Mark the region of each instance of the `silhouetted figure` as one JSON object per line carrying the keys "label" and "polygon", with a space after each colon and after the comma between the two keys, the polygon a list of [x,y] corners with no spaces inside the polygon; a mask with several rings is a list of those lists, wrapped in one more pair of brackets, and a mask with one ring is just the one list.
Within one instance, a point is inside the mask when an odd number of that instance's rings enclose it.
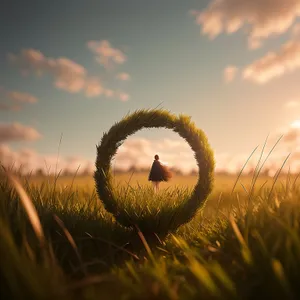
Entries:
{"label": "silhouetted figure", "polygon": [[152,182],[156,193],[159,189],[159,183],[162,181],[168,181],[172,176],[170,172],[167,167],[161,164],[159,160],[159,156],[157,155],[154,156],[155,159],[152,165],[149,175],[148,180]]}

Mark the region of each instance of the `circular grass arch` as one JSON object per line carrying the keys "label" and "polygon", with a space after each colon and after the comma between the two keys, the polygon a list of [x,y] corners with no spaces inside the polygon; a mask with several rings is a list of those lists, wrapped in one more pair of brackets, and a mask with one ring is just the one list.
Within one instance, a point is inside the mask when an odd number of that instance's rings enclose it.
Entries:
{"label": "circular grass arch", "polygon": [[134,225],[126,213],[119,207],[118,202],[114,195],[112,183],[111,161],[118,149],[126,139],[129,136],[144,128],[165,128],[170,129],[179,134],[190,146],[193,151],[198,167],[198,180],[189,199],[180,204],[173,212],[169,230],[171,231],[188,222],[193,218],[199,209],[204,206],[205,202],[213,187],[215,162],[213,152],[208,142],[208,140],[204,132],[196,127],[189,116],[183,115],[176,116],[165,110],[157,109],[147,110],[138,110],[126,116],[120,121],[114,124],[107,133],[104,133],[100,143],[97,147],[96,169],[94,176],[97,192],[100,199],[103,203],[106,210],[114,215],[115,219],[123,226],[129,227]]}

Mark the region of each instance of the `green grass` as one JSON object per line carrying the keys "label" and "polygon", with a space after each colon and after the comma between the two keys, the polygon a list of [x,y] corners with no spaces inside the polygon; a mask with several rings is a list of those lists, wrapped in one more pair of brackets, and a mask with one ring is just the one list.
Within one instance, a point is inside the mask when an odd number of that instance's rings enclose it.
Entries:
{"label": "green grass", "polygon": [[197,178],[189,177],[175,177],[172,182],[165,184],[159,194],[155,195],[143,175],[132,176],[128,185],[128,177],[117,177],[115,192],[119,200],[120,209],[124,209],[136,224],[137,228],[126,228],[116,223],[112,215],[105,211],[94,189],[92,178],[22,178],[21,182],[37,212],[38,220],[33,219],[35,215],[26,202],[17,187],[3,174],[0,181],[0,271],[1,281],[0,292],[4,299],[175,299],[298,299],[300,295],[299,279],[300,267],[300,224],[299,205],[300,187],[295,178],[279,178],[273,188],[273,178],[259,178],[251,185],[252,178],[241,177],[233,193],[235,178],[216,178],[215,187],[205,206],[191,222],[170,233],[166,231],[172,224],[172,207],[178,206],[189,194]]}

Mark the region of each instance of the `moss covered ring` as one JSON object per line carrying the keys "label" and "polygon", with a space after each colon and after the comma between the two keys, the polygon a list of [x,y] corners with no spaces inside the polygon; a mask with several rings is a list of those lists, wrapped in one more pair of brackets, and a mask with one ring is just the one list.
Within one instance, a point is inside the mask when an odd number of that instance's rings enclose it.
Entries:
{"label": "moss covered ring", "polygon": [[176,116],[164,110],[158,109],[152,110],[138,110],[126,116],[120,121],[114,124],[107,133],[104,133],[100,143],[97,147],[96,169],[94,176],[97,193],[107,211],[113,214],[116,219],[120,224],[128,227],[132,225],[128,219],[125,212],[119,207],[118,202],[113,193],[111,165],[111,161],[116,153],[118,148],[126,139],[129,136],[144,128],[165,128],[170,129],[179,134],[190,146],[193,151],[198,167],[198,180],[192,192],[191,197],[179,205],[175,210],[173,224],[170,230],[174,230],[180,226],[190,221],[201,207],[203,207],[209,194],[211,193],[213,187],[215,162],[213,152],[203,131],[197,128],[189,116],[183,115]]}

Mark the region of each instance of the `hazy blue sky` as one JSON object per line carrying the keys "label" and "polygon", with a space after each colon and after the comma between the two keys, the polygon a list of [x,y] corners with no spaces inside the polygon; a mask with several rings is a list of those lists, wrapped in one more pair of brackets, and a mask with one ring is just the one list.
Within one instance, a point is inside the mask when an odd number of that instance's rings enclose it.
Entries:
{"label": "hazy blue sky", "polygon": [[[262,143],[268,134],[291,123],[299,116],[300,84],[300,50],[299,31],[300,1],[286,0],[273,2],[258,0],[249,1],[225,0],[218,2],[205,0],[154,0],[150,1],[136,0],[97,0],[17,1],[11,0],[1,2],[0,17],[0,109],[1,128],[0,143],[16,153],[24,148],[33,150],[40,155],[56,154],[61,132],[63,136],[61,156],[80,156],[91,161],[95,160],[95,147],[102,135],[115,122],[130,111],[142,108],[153,108],[159,105],[175,113],[189,114],[199,127],[205,131],[216,153],[228,153],[234,156],[243,153],[250,153],[256,145]],[[174,138],[173,134],[165,130],[143,131],[135,136],[150,139]],[[12,92],[26,93],[27,97],[17,94]],[[86,86],[87,82],[92,82],[89,90]],[[12,123],[21,124],[16,128]],[[226,27],[232,34],[225,32]],[[224,72],[227,68],[227,80]]]}

